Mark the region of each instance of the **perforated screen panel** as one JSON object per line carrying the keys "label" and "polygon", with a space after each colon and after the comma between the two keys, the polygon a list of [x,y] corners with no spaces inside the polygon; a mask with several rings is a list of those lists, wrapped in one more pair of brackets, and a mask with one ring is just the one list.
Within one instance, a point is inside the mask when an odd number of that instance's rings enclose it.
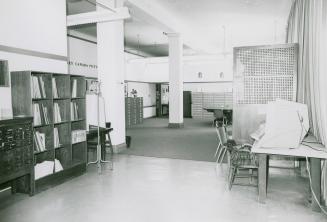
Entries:
{"label": "perforated screen panel", "polygon": [[234,103],[239,104],[266,104],[270,101],[274,101],[278,98],[291,101],[296,101],[297,65],[297,44],[282,44],[284,45],[244,47],[234,48]]}

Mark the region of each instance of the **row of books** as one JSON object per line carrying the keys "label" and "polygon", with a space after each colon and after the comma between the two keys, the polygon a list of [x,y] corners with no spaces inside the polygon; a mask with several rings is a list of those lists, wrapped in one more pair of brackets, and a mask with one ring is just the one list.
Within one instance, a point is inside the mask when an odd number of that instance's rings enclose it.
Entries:
{"label": "row of books", "polygon": [[71,102],[71,120],[74,121],[72,120],[77,120],[79,119],[78,112],[78,106],[76,102]]}
{"label": "row of books", "polygon": [[61,114],[60,111],[60,107],[58,103],[54,103],[54,108],[53,106],[54,112],[53,110],[54,114],[54,121],[55,123],[59,123],[62,122]]}
{"label": "row of books", "polygon": [[42,76],[32,76],[32,90],[33,98],[45,98],[47,97],[46,94],[44,83]]}
{"label": "row of books", "polygon": [[[34,121],[34,125],[37,126],[44,124],[50,124],[50,120],[48,112],[48,107],[45,105],[41,103],[34,103],[33,105]],[[54,123],[61,123],[63,120],[61,116],[61,109],[59,104],[58,103],[54,103],[53,110]],[[76,102],[71,102],[70,106],[71,108],[71,120],[78,120],[79,118],[79,114],[78,116],[79,111],[78,110],[78,106]]]}
{"label": "row of books", "polygon": [[54,147],[56,148],[61,146],[60,141],[59,135],[58,128],[55,127],[54,130]]}
{"label": "row of books", "polygon": [[[47,98],[45,87],[45,84],[43,79],[42,76],[32,76],[32,89],[33,87],[32,93],[33,98],[39,99],[40,98]],[[52,78],[52,84],[53,98],[60,98],[57,86],[57,83],[55,78]],[[72,84],[72,98],[76,98],[77,96],[77,79],[73,79]]]}
{"label": "row of books", "polygon": [[84,130],[73,130],[72,133],[72,144],[73,144],[86,141],[86,131]]}
{"label": "row of books", "polygon": [[[34,120],[34,124],[35,126],[42,125],[42,118],[43,116],[44,124],[50,124],[50,119],[48,113],[48,109],[44,104],[34,103],[33,106]],[[40,109],[40,105],[41,107],[43,109]]]}
{"label": "row of books", "polygon": [[43,133],[38,132],[40,131],[35,131],[34,135],[35,147],[35,151],[37,152],[41,152],[46,150],[45,141],[45,134]]}

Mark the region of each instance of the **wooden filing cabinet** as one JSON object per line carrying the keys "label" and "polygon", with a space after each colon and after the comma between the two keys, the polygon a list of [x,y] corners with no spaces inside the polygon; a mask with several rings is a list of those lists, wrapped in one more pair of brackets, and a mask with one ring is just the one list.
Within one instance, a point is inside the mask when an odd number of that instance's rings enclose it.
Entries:
{"label": "wooden filing cabinet", "polygon": [[0,118],[0,182],[1,188],[8,185],[12,187],[12,191],[13,193],[17,192],[28,193],[33,196],[34,192],[34,176],[33,143],[32,117],[21,117],[17,118]]}

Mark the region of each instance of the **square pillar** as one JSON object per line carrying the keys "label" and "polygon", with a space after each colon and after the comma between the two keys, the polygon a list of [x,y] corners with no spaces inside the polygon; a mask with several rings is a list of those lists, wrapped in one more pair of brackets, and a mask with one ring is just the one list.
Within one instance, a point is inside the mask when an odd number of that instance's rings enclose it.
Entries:
{"label": "square pillar", "polygon": [[[124,83],[124,69],[125,65],[124,56],[124,24],[122,19],[117,21],[113,21],[97,23],[97,48],[98,70],[98,78],[101,83],[102,96],[103,96],[106,109],[106,120],[111,123],[113,130],[111,133],[111,137],[112,143],[116,151],[121,147],[125,147],[125,106]],[[104,10],[100,7],[97,7],[97,10]]]}
{"label": "square pillar", "polygon": [[169,46],[169,123],[168,128],[181,128],[184,126],[183,123],[183,60],[182,62],[183,56],[183,42],[180,34],[177,33],[167,34],[168,38]]}

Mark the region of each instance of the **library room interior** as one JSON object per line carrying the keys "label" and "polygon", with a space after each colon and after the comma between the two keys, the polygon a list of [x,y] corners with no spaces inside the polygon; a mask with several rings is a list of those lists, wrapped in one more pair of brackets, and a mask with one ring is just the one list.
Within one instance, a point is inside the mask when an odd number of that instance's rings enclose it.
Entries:
{"label": "library room interior", "polygon": [[88,222],[96,221],[127,222],[240,222],[282,222],[286,221],[307,222],[327,221],[327,0],[72,0],[0,0],[0,222]]}

